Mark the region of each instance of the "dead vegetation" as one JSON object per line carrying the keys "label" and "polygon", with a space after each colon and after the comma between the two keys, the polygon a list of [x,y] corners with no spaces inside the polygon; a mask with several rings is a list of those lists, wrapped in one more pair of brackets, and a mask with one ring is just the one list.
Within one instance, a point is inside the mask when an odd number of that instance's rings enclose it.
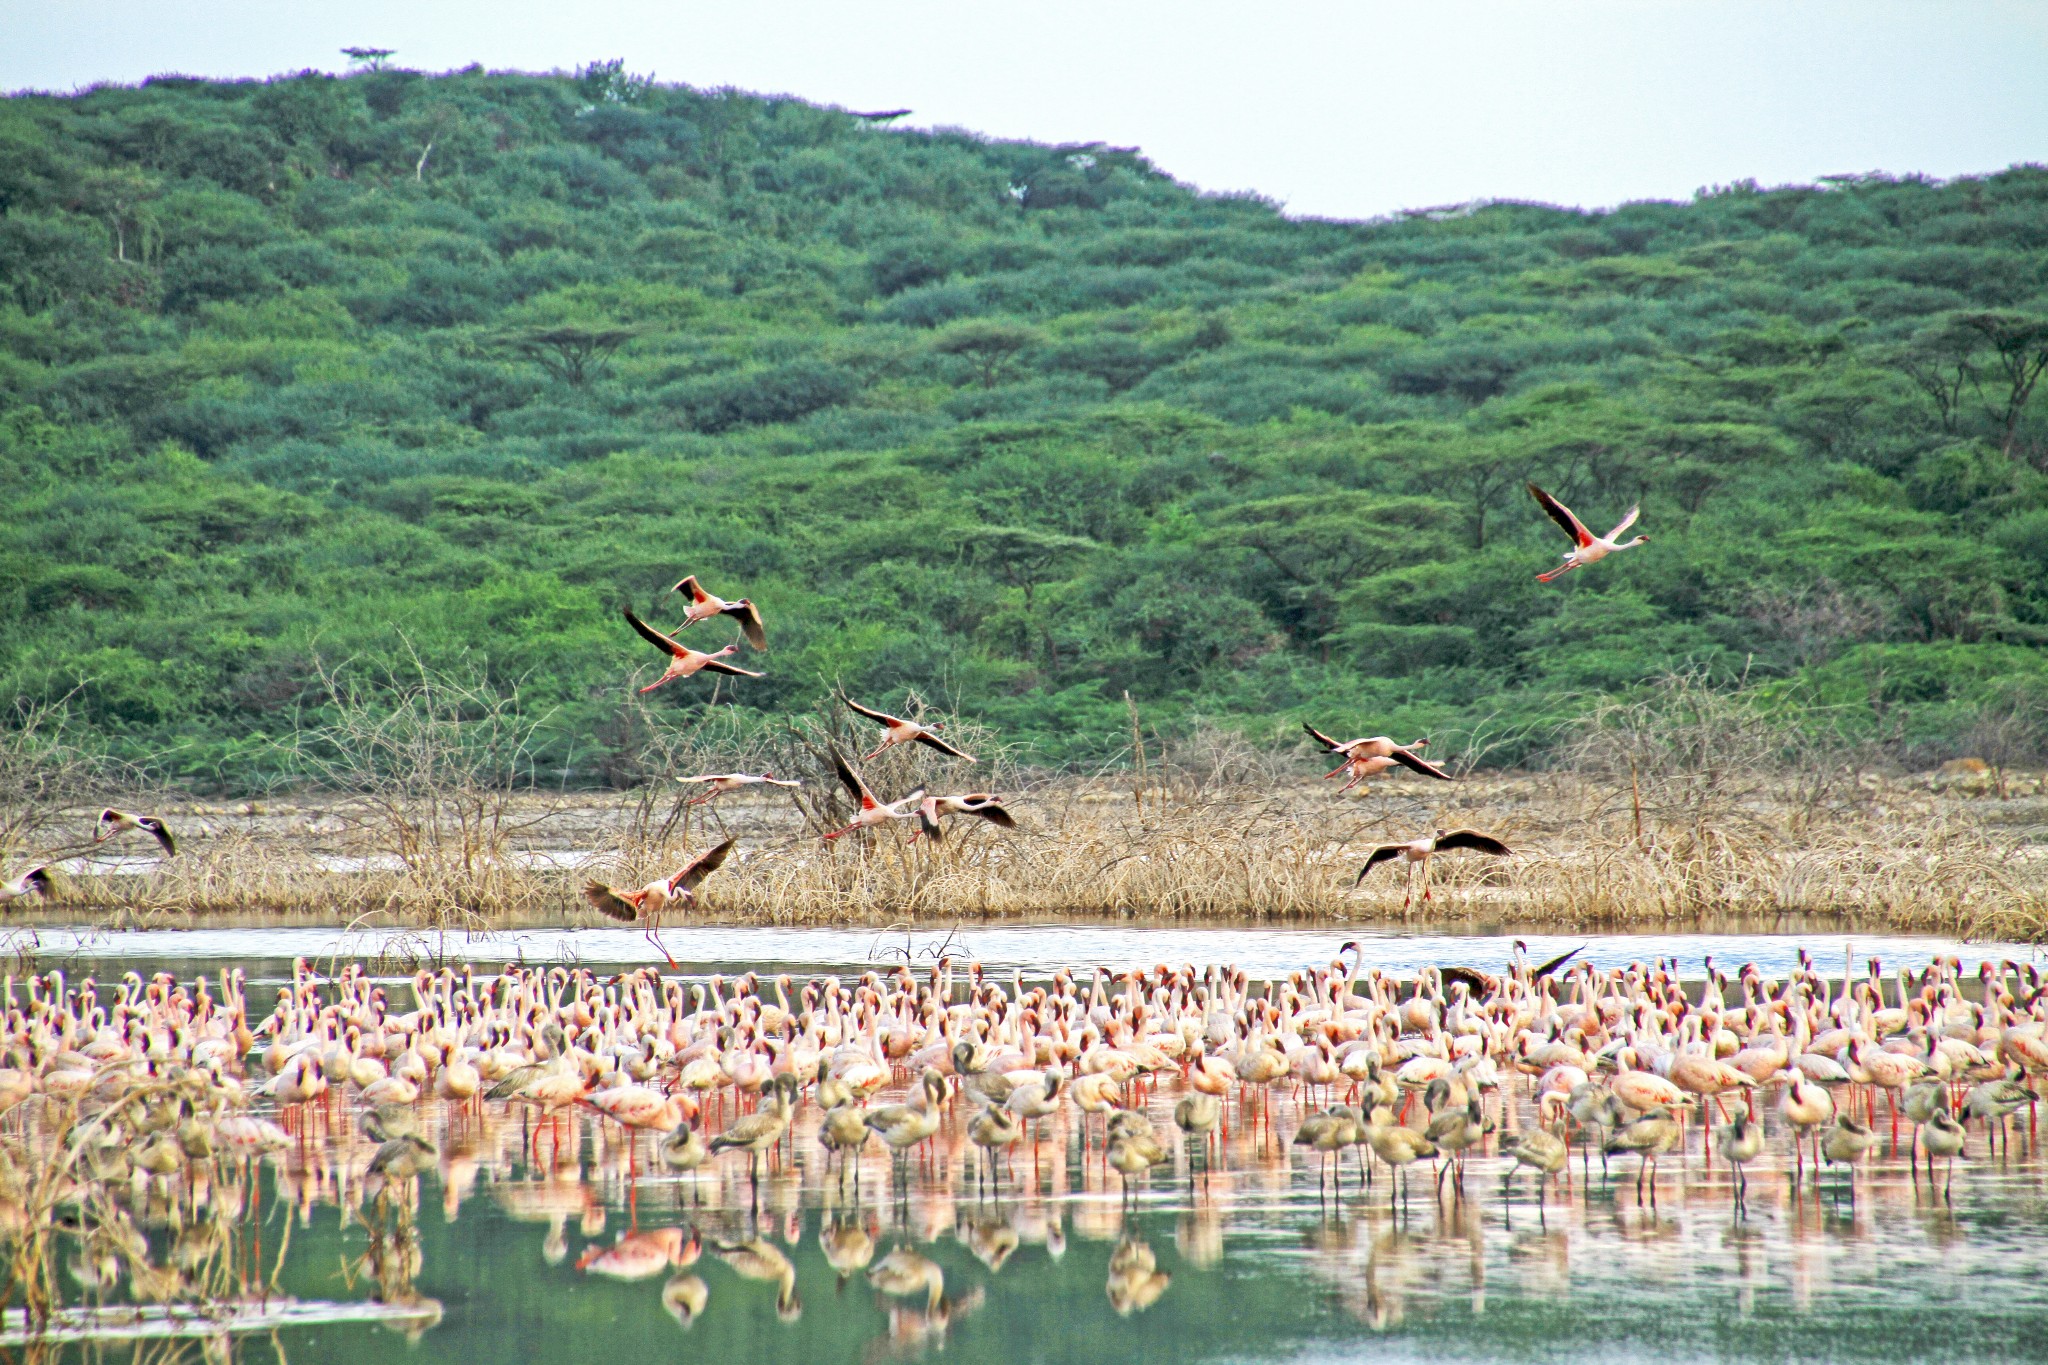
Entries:
{"label": "dead vegetation", "polygon": [[[2048,816],[2039,781],[2009,769],[1974,785],[1892,774],[1746,697],[1671,678],[1635,703],[1598,708],[1554,744],[1555,766],[1533,774],[1474,771],[1479,749],[1432,748],[1463,780],[1447,785],[1400,772],[1341,799],[1308,754],[1213,730],[1165,743],[1134,725],[1131,750],[1116,767],[1091,775],[1035,773],[970,724],[945,731],[981,760],[971,766],[911,744],[859,765],[884,801],[912,792],[999,791],[1022,822],[1014,833],[956,819],[941,844],[909,843],[912,821],[828,846],[819,836],[847,821],[854,806],[831,775],[831,751],[855,758],[880,741],[876,728],[836,710],[798,718],[772,732],[743,732],[718,709],[683,729],[628,715],[644,738],[621,793],[547,795],[523,766],[533,729],[479,680],[421,675],[401,706],[349,694],[301,744],[309,790],[283,803],[173,807],[186,852],[73,876],[57,917],[87,912],[109,926],[180,923],[208,914],[310,915],[353,923],[451,927],[590,920],[574,889],[589,875],[621,880],[667,872],[712,841],[737,835],[741,852],[705,885],[706,915],[747,923],[860,925],[981,918],[1127,917],[1153,921],[1390,921],[1530,929],[1694,930],[1727,922],[1815,924],[2032,940],[2048,937],[2048,860],[2037,837]],[[1463,825],[1499,835],[1517,849],[1512,860],[1436,859],[1433,900],[1404,908],[1401,871],[1386,867],[1353,888],[1372,845]],[[748,790],[693,808],[681,776],[737,768],[803,778],[799,792]]]}

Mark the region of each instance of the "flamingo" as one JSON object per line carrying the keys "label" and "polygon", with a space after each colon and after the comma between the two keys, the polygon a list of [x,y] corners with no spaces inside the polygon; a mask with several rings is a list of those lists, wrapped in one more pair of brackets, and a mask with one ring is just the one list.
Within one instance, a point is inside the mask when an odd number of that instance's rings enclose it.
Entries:
{"label": "flamingo", "polygon": [[1016,822],[995,796],[985,793],[925,797],[918,807],[921,831],[935,843],[941,839],[940,817],[950,814],[973,815],[1003,829],[1016,829]]}
{"label": "flamingo", "polygon": [[160,816],[124,811],[109,807],[100,813],[93,843],[103,842],[120,832],[139,831],[147,833],[159,844],[166,856],[174,856],[177,850],[175,840],[165,821]]}
{"label": "flamingo", "polygon": [[1734,1201],[1738,1210],[1746,1209],[1747,1179],[1745,1169],[1746,1163],[1762,1153],[1764,1145],[1764,1132],[1761,1124],[1752,1120],[1746,1111],[1738,1110],[1731,1122],[1715,1130],[1714,1137],[1717,1148],[1734,1172]]}
{"label": "flamingo", "polygon": [[1575,569],[1597,562],[1608,554],[1648,543],[1649,537],[1641,534],[1626,543],[1618,540],[1638,519],[1640,506],[1633,506],[1618,525],[1605,537],[1595,537],[1567,507],[1536,485],[1530,482],[1528,489],[1547,513],[1574,540],[1574,548],[1564,554],[1562,566],[1537,576],[1539,582],[1548,583]]}
{"label": "flamingo", "polygon": [[688,593],[690,600],[684,619],[676,629],[676,634],[701,621],[721,615],[730,616],[737,622],[750,645],[758,651],[766,651],[765,635],[759,611],[749,599],[725,600],[707,592],[692,574],[678,582],[670,591]]}
{"label": "flamingo", "polygon": [[1355,776],[1342,790],[1348,791],[1366,776],[1375,774],[1397,764],[1428,776],[1447,781],[1456,780],[1445,771],[1421,758],[1413,751],[1426,747],[1429,741],[1425,737],[1404,746],[1385,735],[1339,742],[1304,722],[1304,730],[1325,747],[1326,754],[1342,756],[1345,762],[1325,775],[1325,780],[1351,769]]}
{"label": "flamingo", "polygon": [[730,675],[757,678],[764,674],[724,662],[725,658],[738,651],[736,645],[728,645],[723,649],[709,653],[692,650],[646,624],[629,607],[623,609],[623,615],[634,630],[650,643],[665,651],[671,657],[666,669],[655,682],[639,689],[641,693],[649,692],[677,678],[687,677],[704,670]]}
{"label": "flamingo", "polygon": [[693,798],[687,803],[691,806],[706,804],[729,792],[753,785],[768,785],[785,789],[798,789],[803,785],[801,779],[786,780],[777,778],[770,772],[755,774],[735,772],[722,774],[701,774],[680,779],[682,783],[703,785],[708,789],[705,795]]}
{"label": "flamingo", "polygon": [[34,894],[48,899],[55,894],[55,880],[52,871],[46,866],[37,866],[25,870],[14,877],[0,882],[0,905]]}
{"label": "flamingo", "polygon": [[[1817,1130],[1835,1116],[1834,1097],[1825,1089],[1795,1070],[1780,1099],[1781,1113],[1792,1130],[1796,1170],[1803,1170],[1802,1140],[1811,1137],[1818,1143]],[[1816,1149],[1816,1166],[1820,1163]]]}
{"label": "flamingo", "polygon": [[1497,856],[1511,856],[1512,850],[1499,839],[1468,829],[1453,831],[1438,830],[1432,835],[1404,843],[1383,845],[1372,851],[1353,886],[1357,886],[1376,865],[1402,858],[1408,864],[1409,887],[1404,909],[1413,901],[1412,881],[1417,864],[1421,869],[1425,901],[1432,899],[1428,878],[1428,860],[1440,851],[1467,849]]}
{"label": "flamingo", "polygon": [[823,835],[828,842],[858,830],[878,826],[890,820],[908,818],[917,813],[924,798],[922,787],[894,803],[882,803],[876,799],[861,777],[834,748],[831,754],[835,770],[842,784],[859,803],[859,808],[849,825]]}
{"label": "flamingo", "polygon": [[630,923],[644,917],[647,922],[646,936],[663,954],[672,970],[678,965],[657,936],[660,916],[672,902],[695,903],[695,891],[705,878],[722,865],[736,841],[730,838],[700,855],[675,874],[653,881],[636,891],[622,891],[596,880],[589,881],[583,889],[584,898],[598,911],[610,918]]}
{"label": "flamingo", "polygon": [[841,700],[852,710],[884,727],[886,736],[875,749],[861,756],[862,761],[870,761],[889,748],[899,744],[915,742],[951,756],[970,762],[976,761],[973,757],[949,743],[936,732],[942,728],[943,722],[924,723],[903,718],[869,708],[842,696]]}

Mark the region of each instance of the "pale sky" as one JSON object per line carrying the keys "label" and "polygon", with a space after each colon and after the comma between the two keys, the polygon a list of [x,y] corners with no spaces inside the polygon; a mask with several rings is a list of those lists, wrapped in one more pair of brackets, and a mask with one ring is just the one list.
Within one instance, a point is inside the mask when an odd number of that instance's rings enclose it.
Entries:
{"label": "pale sky", "polygon": [[310,67],[344,70],[343,45],[397,48],[397,64],[434,72],[478,62],[495,69],[549,70],[615,57],[662,80],[789,94],[855,109],[912,107],[911,125],[964,127],[994,136],[1139,146],[1165,171],[1210,190],[1256,190],[1296,213],[1351,218],[1490,197],[1602,206],[1640,198],[1686,198],[1698,187],[1750,177],[1768,185],[1874,170],[1947,176],[2048,159],[2048,0],[1259,0],[1029,0],[488,0],[0,0],[0,88],[61,90],[164,72],[253,77]]}

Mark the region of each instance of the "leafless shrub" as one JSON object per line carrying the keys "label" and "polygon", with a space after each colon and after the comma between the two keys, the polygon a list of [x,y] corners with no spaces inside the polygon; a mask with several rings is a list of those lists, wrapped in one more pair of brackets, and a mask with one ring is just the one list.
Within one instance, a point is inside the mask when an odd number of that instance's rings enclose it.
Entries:
{"label": "leafless shrub", "polygon": [[293,739],[292,762],[306,782],[353,799],[347,815],[365,852],[393,860],[406,875],[405,908],[435,924],[486,916],[524,901],[523,881],[507,856],[518,823],[510,815],[514,796],[533,787],[536,740],[547,718],[525,714],[516,691],[500,688],[473,660],[451,670],[430,666],[409,652],[406,670],[373,677],[323,664],[320,675],[329,700],[316,724],[300,728]]}
{"label": "leafless shrub", "polygon": [[1799,590],[1761,589],[1751,595],[1746,614],[1764,628],[1768,636],[1786,643],[1794,664],[1803,668],[1825,662],[1844,646],[1881,637],[1891,623],[1892,613],[1883,600],[1871,594],[1847,591],[1825,580]]}
{"label": "leafless shrub", "polygon": [[79,843],[54,827],[61,812],[101,800],[113,765],[73,744],[68,735],[68,697],[52,702],[19,698],[0,730],[0,860],[12,860],[40,842],[54,839],[64,844]]}
{"label": "leafless shrub", "polygon": [[1269,790],[1282,778],[1289,766],[1286,755],[1269,745],[1255,745],[1242,732],[1199,723],[1187,734],[1165,740],[1159,763],[1160,777],[1169,795],[1185,802],[1253,788]]}
{"label": "leafless shrub", "polygon": [[2048,696],[2031,689],[2011,687],[1982,707],[1964,740],[1966,750],[1988,763],[1996,792],[2001,801],[2008,796],[2007,772],[2013,767],[2048,760]]}

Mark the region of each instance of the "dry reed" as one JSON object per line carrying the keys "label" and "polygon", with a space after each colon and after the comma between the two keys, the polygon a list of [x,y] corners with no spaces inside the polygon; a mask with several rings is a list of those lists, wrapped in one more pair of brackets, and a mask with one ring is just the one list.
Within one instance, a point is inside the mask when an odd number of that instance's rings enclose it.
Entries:
{"label": "dry reed", "polygon": [[[629,883],[666,872],[719,837],[737,836],[741,853],[705,885],[703,915],[749,923],[866,925],[987,918],[1122,917],[1156,921],[1403,921],[1529,929],[1698,929],[1730,921],[1906,930],[2030,940],[2048,939],[2048,857],[1986,816],[2025,809],[2028,779],[2003,772],[1996,804],[1884,773],[1749,702],[1677,677],[1632,704],[1601,707],[1553,744],[1557,766],[1539,773],[1470,773],[1475,750],[1447,756],[1464,780],[1447,785],[1399,772],[1348,798],[1304,776],[1304,756],[1216,730],[1165,743],[1135,725],[1132,764],[1091,776],[1034,774],[971,725],[947,730],[982,761],[968,766],[914,745],[894,748],[862,768],[883,800],[913,791],[997,790],[1021,820],[1014,833],[955,818],[942,844],[906,844],[909,822],[828,845],[818,836],[848,820],[853,805],[831,776],[830,753],[854,756],[880,738],[875,728],[830,711],[767,732],[744,732],[718,711],[681,730],[634,718],[646,735],[626,792],[595,796],[536,793],[518,769],[533,732],[471,680],[426,679],[407,708],[360,698],[338,709],[310,767],[326,790],[281,808],[187,808],[185,854],[74,881],[60,915],[86,911],[109,925],[184,923],[206,914],[311,915],[321,920],[437,927],[595,920],[576,892],[588,876]],[[1435,899],[1404,908],[1401,870],[1387,867],[1352,886],[1372,846],[1459,825],[1499,834],[1518,850],[1506,861],[1447,854],[1432,864]],[[692,808],[682,775],[738,767],[803,778],[794,795],[753,791]]]}

